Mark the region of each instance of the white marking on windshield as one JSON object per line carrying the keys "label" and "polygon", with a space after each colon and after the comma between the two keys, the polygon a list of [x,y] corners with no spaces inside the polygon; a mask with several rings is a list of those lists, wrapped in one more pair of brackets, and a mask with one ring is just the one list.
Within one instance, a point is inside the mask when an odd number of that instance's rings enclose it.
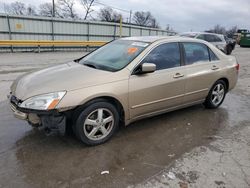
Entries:
{"label": "white marking on windshield", "polygon": [[148,43],[140,42],[134,42],[130,45],[135,46],[144,47],[148,46]]}

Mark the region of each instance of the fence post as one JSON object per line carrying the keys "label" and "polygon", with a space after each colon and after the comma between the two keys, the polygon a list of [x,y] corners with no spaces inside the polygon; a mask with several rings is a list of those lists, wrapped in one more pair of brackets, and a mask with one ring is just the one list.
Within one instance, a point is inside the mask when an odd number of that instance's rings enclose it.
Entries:
{"label": "fence post", "polygon": [[140,36],[142,36],[142,28],[140,28]]}
{"label": "fence post", "polygon": [[[91,40],[90,39],[90,23],[88,20],[87,25],[87,41]],[[86,45],[86,52],[89,52],[90,50],[89,51],[89,47],[90,46]]]}
{"label": "fence post", "polygon": [[131,38],[131,32],[132,28],[130,24],[129,29],[129,35]]}
{"label": "fence post", "polygon": [[120,16],[120,20],[119,31],[119,36],[121,39],[122,35],[122,16]]}
{"label": "fence post", "polygon": [[90,24],[91,23],[87,22],[87,41],[91,40],[90,39]]}
{"label": "fence post", "polygon": [[[10,24],[9,15],[6,15],[7,22],[8,26],[9,40],[12,40],[12,37]],[[13,47],[11,44],[11,52],[13,52]]]}
{"label": "fence post", "polygon": [[116,26],[117,28],[116,23],[114,23],[114,33],[113,38],[115,41],[116,37]]}
{"label": "fence post", "polygon": [[[52,16],[51,21],[51,31],[52,37],[52,41],[54,41],[54,21]],[[55,51],[55,48],[53,44],[52,49],[52,51]],[[40,52],[40,46],[39,48],[39,54]]]}

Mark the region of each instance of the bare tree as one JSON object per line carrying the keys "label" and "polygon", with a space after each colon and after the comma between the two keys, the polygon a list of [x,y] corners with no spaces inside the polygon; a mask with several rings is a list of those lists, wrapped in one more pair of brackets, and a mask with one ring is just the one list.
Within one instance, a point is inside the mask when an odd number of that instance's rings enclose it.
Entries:
{"label": "bare tree", "polygon": [[[47,17],[52,17],[53,15],[53,7],[52,3],[42,3],[44,4],[40,4],[39,7],[39,15]],[[61,15],[58,11],[56,7],[57,7],[57,4],[55,4],[55,17],[62,18],[63,18],[65,17]]]}
{"label": "bare tree", "polygon": [[74,8],[75,0],[58,0],[57,10],[58,9],[59,9],[58,12],[60,11],[60,15],[61,15],[65,18],[70,18],[74,19],[78,18],[77,14],[75,12]]}
{"label": "bare tree", "polygon": [[238,27],[236,26],[234,26],[227,30],[226,28],[218,24],[213,27],[215,28],[205,31],[208,32],[220,34],[226,35],[227,37],[232,38],[235,32],[236,34]]}
{"label": "bare tree", "polygon": [[148,25],[154,28],[160,28],[160,27],[156,19],[154,18],[152,18],[151,23],[152,24]]}
{"label": "bare tree", "polygon": [[142,12],[136,11],[138,12],[135,12],[133,17],[134,23],[141,26],[145,26],[156,27],[158,28],[159,26],[156,20],[149,11],[147,12],[140,11]]}
{"label": "bare tree", "polygon": [[86,12],[85,13],[84,20],[86,20],[90,14],[90,13],[94,11],[92,8],[93,4],[94,6],[94,1],[96,0],[80,0],[81,3]]}
{"label": "bare tree", "polygon": [[24,3],[16,1],[17,2],[15,2],[8,4],[4,4],[4,8],[5,12],[9,14],[20,15],[25,15],[26,13],[26,7]]}
{"label": "bare tree", "polygon": [[120,14],[115,11],[112,10],[114,9],[107,7],[100,9],[99,13],[98,14],[99,19],[102,21],[115,22],[119,22],[121,18],[121,14]]}
{"label": "bare tree", "polygon": [[34,6],[30,5],[26,8],[26,15],[33,16],[37,16],[36,9]]}
{"label": "bare tree", "polygon": [[174,29],[169,25],[171,24],[167,24],[166,29],[167,31],[174,32]]}
{"label": "bare tree", "polygon": [[215,28],[205,31],[207,32],[220,34],[224,34],[225,35],[226,34],[226,30],[225,27],[222,26],[218,24],[213,27]]}
{"label": "bare tree", "polygon": [[237,26],[234,26],[232,27],[226,31],[227,37],[229,38],[233,38],[234,34],[237,32],[238,28]]}
{"label": "bare tree", "polygon": [[42,3],[44,4],[40,4],[39,7],[39,15],[47,17],[52,17],[53,15],[53,8],[52,3]]}

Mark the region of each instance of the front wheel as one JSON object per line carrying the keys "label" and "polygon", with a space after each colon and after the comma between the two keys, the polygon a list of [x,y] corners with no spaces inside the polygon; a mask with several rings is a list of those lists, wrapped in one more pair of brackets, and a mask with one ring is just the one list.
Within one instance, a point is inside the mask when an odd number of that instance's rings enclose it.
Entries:
{"label": "front wheel", "polygon": [[212,109],[217,108],[221,105],[224,100],[226,93],[226,85],[224,81],[223,80],[219,80],[215,82],[215,83],[209,92],[209,93],[206,99],[204,104],[206,108],[210,108]]}
{"label": "front wheel", "polygon": [[88,145],[96,145],[101,144],[105,142],[110,139],[115,132],[119,126],[119,114],[115,106],[107,102],[103,101],[104,102],[99,102],[93,103],[85,108],[83,110],[79,115],[76,121],[75,127],[75,131],[74,131],[77,137],[84,143]]}

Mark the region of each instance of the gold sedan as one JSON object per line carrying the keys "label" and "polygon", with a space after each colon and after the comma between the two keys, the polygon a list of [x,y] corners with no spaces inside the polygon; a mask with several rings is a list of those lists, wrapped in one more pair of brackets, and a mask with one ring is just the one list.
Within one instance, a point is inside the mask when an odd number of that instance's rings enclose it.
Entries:
{"label": "gold sedan", "polygon": [[236,86],[238,75],[239,65],[234,56],[227,56],[211,44],[201,40],[173,36],[171,37],[131,37],[119,39],[109,43],[89,54],[75,61],[30,73],[19,78],[11,85],[10,104],[15,116],[28,121],[33,126],[43,126],[47,133],[56,132],[65,133],[66,126],[72,126],[75,134],[81,141],[88,145],[95,145],[103,143],[109,139],[123,123],[127,125],[136,120],[149,117],[200,103],[209,108],[217,108],[222,104],[227,92]]}

